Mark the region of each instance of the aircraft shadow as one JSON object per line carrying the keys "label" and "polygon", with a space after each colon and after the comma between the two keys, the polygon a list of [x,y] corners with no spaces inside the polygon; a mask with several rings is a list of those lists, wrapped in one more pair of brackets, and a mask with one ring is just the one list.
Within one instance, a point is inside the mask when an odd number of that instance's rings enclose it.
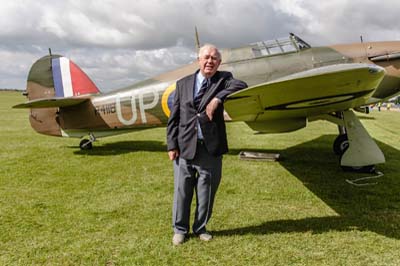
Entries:
{"label": "aircraft shadow", "polygon": [[[280,163],[297,178],[313,193],[317,196],[336,212],[339,216],[311,217],[295,220],[289,220],[267,221],[261,224],[246,227],[229,229],[213,232],[216,235],[268,234],[278,232],[310,232],[321,233],[333,230],[344,231],[358,230],[363,231],[372,231],[385,236],[400,239],[400,200],[399,196],[400,188],[400,180],[398,176],[398,166],[400,162],[400,152],[396,149],[381,142],[377,141],[378,146],[384,151],[387,163],[377,166],[377,170],[385,173],[383,177],[372,182],[379,182],[375,186],[356,187],[349,184],[344,180],[370,176],[372,174],[366,174],[343,172],[339,166],[338,157],[333,154],[331,146],[335,135],[325,135],[316,139],[284,150],[278,151],[284,159]],[[272,152],[264,150],[258,150],[258,152]]]}
{"label": "aircraft shadow", "polygon": [[[143,141],[124,141],[108,143],[104,144],[100,144],[96,142],[91,150],[78,150],[74,151],[74,154],[81,155],[93,155],[108,156],[112,155],[130,153],[140,151],[150,151],[154,152],[167,151],[166,144],[161,141]],[[70,148],[76,149],[80,147],[74,146],[70,146]]]}

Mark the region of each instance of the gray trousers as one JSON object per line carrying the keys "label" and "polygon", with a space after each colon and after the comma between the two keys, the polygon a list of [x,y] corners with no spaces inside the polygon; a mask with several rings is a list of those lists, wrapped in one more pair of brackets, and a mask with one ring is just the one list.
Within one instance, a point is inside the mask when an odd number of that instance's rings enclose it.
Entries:
{"label": "gray trousers", "polygon": [[221,178],[222,162],[222,156],[216,157],[209,154],[204,145],[198,142],[195,156],[193,160],[186,160],[180,157],[174,161],[174,189],[173,212],[172,218],[174,233],[185,234],[189,233],[190,211],[193,194],[196,193],[196,204],[194,221],[192,227],[193,233],[198,234],[206,232],[206,225],[211,217],[215,195],[217,191]]}

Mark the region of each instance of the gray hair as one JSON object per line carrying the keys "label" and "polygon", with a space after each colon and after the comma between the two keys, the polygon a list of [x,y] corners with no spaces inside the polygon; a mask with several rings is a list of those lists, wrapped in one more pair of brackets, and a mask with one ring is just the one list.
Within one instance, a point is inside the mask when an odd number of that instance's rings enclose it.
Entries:
{"label": "gray hair", "polygon": [[210,49],[215,49],[217,54],[218,58],[221,59],[221,54],[217,47],[214,45],[209,43],[205,43],[207,44],[202,45],[199,50],[198,53],[198,57],[200,58],[202,54],[203,54],[205,50]]}

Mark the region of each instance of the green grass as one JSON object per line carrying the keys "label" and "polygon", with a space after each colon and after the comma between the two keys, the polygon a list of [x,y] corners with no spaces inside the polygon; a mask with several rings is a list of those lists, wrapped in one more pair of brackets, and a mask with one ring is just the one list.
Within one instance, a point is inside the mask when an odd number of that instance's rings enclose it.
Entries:
{"label": "green grass", "polygon": [[[216,236],[212,242],[204,243],[193,237],[181,247],[172,247],[171,211],[173,187],[172,166],[167,158],[164,127],[102,139],[96,142],[92,151],[83,152],[78,149],[79,140],[50,137],[37,134],[29,127],[28,110],[11,109],[12,105],[26,100],[18,92],[0,92],[0,265],[395,265],[400,265],[400,153],[400,112],[376,112],[362,116],[362,121],[385,154],[388,163],[377,167],[385,174],[376,186],[354,187],[344,181],[349,178],[357,178],[365,175],[342,172],[338,165],[338,159],[332,152],[332,143],[337,133],[336,126],[326,122],[313,122],[306,129],[286,134],[256,135],[242,123],[228,123],[228,130],[231,152],[224,157],[223,179],[217,195],[214,215],[207,228]],[[240,161],[237,154],[241,149],[265,152],[279,152],[284,159],[279,162]]]}

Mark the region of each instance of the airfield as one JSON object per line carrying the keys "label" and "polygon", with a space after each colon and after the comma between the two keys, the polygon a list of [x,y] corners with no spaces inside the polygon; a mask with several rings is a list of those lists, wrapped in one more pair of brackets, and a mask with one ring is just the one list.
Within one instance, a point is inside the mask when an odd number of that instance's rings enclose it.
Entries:
{"label": "airfield", "polygon": [[[216,198],[214,212],[208,228],[215,237],[213,241],[205,243],[192,236],[183,246],[172,247],[171,213],[173,186],[172,164],[167,158],[164,128],[157,128],[101,139],[95,143],[92,151],[81,151],[78,146],[79,139],[56,138],[37,134],[30,126],[28,119],[29,111],[10,107],[26,100],[19,92],[0,92],[0,265],[396,265],[400,265],[400,112],[374,109],[369,115],[359,114],[362,122],[384,153],[387,163],[376,168],[385,174],[374,186],[357,187],[349,185],[345,180],[363,177],[369,175],[344,172],[339,167],[338,157],[332,153],[332,144],[337,134],[337,127],[327,122],[312,122],[306,129],[284,134],[256,134],[243,123],[227,123],[230,152],[224,158],[223,178]],[[237,156],[241,150],[277,153],[283,158],[278,162],[241,161]]]}

